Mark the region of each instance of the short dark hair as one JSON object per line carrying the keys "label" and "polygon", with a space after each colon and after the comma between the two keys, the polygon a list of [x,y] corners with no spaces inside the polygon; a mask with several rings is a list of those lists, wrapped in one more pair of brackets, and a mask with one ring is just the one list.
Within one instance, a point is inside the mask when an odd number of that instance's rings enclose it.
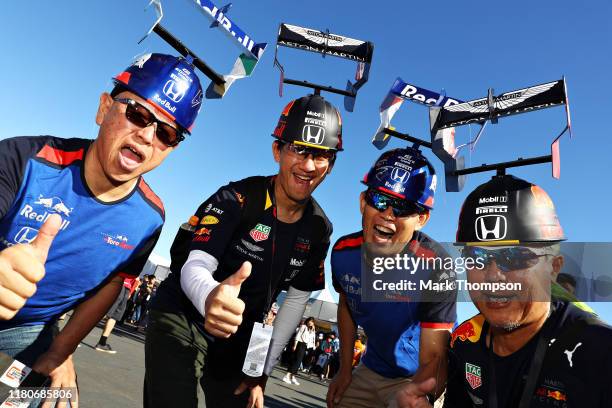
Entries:
{"label": "short dark hair", "polygon": [[110,95],[113,99],[114,98],[121,93],[125,91],[129,91],[124,85],[118,84],[114,86],[115,87],[111,90]]}
{"label": "short dark hair", "polygon": [[561,284],[566,283],[570,285],[576,289],[577,283],[576,279],[572,276],[566,273],[560,273],[557,277],[557,283]]}

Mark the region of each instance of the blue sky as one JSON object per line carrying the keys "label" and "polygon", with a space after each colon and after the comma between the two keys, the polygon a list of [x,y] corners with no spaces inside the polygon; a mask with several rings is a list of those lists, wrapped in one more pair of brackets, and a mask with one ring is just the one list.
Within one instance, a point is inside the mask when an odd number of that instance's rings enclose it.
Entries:
{"label": "blue sky", "polygon": [[[359,229],[358,194],[362,189],[359,180],[380,153],[369,142],[379,122],[378,106],[396,77],[433,90],[446,89],[448,95],[467,100],[484,96],[490,86],[498,93],[567,77],[575,139],[564,139],[561,146],[562,168],[560,181],[552,179],[547,164],[517,169],[510,173],[540,184],[554,199],[564,229],[572,241],[611,241],[612,222],[609,217],[610,130],[606,123],[610,110],[612,56],[609,51],[612,30],[608,21],[612,8],[608,1],[500,2],[315,1],[304,2],[236,0],[229,16],[256,41],[270,43],[252,78],[237,82],[223,100],[206,100],[192,136],[146,179],[166,204],[166,226],[155,252],[166,257],[176,229],[219,186],[250,175],[275,173],[270,134],[285,103],[306,93],[306,89],[286,86],[284,98],[277,97],[278,71],[272,67],[276,34],[280,21],[315,28],[374,42],[375,48],[370,80],[360,91],[354,113],[343,112],[345,149],[331,174],[315,195],[334,224],[334,239]],[[0,138],[22,135],[50,134],[66,137],[94,138],[98,132],[94,120],[99,93],[112,87],[110,77],[122,70],[136,54],[173,51],[153,34],[140,45],[136,44],[154,20],[153,10],[142,11],[147,1],[59,1],[55,2],[5,2],[0,18],[2,95],[0,99]],[[548,154],[550,142],[564,126],[564,109],[556,108],[500,120],[500,124],[490,127],[474,152],[465,158],[470,165]],[[165,26],[220,72],[228,72],[240,51],[220,30],[207,29],[210,23],[189,0],[164,1]],[[290,78],[304,79],[340,87],[355,74],[353,62],[282,48],[279,54]],[[467,193],[492,176],[486,173],[470,176],[462,193],[448,193],[439,188],[434,213],[426,231],[439,241],[453,241],[459,208]],[[426,108],[406,102],[392,123],[400,130],[427,138],[428,120]],[[594,308],[612,322],[612,305],[599,303]],[[466,140],[471,129],[458,130],[458,140]],[[430,152],[426,152],[441,175],[442,167]],[[342,106],[341,96],[329,95],[330,102]],[[401,141],[392,141],[389,147],[404,146]],[[461,312],[464,318],[468,310],[462,305]]]}

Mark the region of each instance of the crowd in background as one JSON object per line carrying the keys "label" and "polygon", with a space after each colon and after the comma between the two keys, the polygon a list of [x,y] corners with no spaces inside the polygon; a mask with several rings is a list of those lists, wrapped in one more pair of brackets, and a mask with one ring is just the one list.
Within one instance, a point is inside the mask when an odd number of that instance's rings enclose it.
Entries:
{"label": "crowd in background", "polygon": [[[320,380],[324,382],[334,377],[338,370],[340,363],[339,355],[340,341],[335,331],[317,331],[316,323],[314,318],[308,317],[297,327],[294,335],[287,345],[282,359],[287,368],[287,374],[283,377],[283,381],[289,384],[300,385],[296,377],[299,371],[305,374],[318,376]],[[357,334],[353,356],[353,368],[358,365],[365,350],[365,343],[361,334]]]}

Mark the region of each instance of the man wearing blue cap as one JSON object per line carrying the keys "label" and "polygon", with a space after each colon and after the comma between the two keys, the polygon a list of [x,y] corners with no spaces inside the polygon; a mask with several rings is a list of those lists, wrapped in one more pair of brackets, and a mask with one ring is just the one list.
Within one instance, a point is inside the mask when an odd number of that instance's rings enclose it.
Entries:
{"label": "man wearing blue cap", "polygon": [[[340,296],[338,310],[338,324],[340,340],[340,368],[329,388],[327,396],[327,408],[340,407],[389,408],[396,407],[395,393],[412,380],[425,379],[430,377],[445,378],[446,366],[446,345],[456,318],[455,290],[451,289],[438,292],[388,289],[376,292],[384,283],[392,283],[396,276],[422,282],[453,283],[453,272],[436,265],[436,260],[449,257],[443,248],[421,231],[428,221],[433,206],[436,177],[434,168],[418,149],[393,149],[382,154],[363,180],[368,189],[361,193],[362,230],[340,238],[333,247],[331,259],[333,283]],[[393,260],[401,256],[416,261],[411,265],[427,265],[426,260],[432,265],[403,271],[389,269],[384,272],[377,270],[377,259]],[[362,327],[368,339],[366,352],[357,368],[351,369],[357,325]]]}
{"label": "man wearing blue cap", "polygon": [[[163,204],[140,176],[159,165],[191,129],[201,104],[202,89],[192,66],[183,59],[163,54],[146,54],[113,79],[115,86],[111,93],[102,93],[96,117],[99,130],[97,140],[65,139],[49,136],[11,138],[0,142],[0,350],[51,379],[51,387],[76,387],[76,376],[71,356],[79,343],[103,316],[119,293],[125,277],[138,276],[159,236],[164,220]],[[56,324],[58,316],[74,308],[73,316],[60,333]]]}

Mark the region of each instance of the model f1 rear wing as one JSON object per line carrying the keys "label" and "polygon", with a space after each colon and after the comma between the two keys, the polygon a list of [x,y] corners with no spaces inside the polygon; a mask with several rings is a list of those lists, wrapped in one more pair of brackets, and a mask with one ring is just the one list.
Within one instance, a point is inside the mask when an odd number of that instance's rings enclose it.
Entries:
{"label": "model f1 rear wing", "polygon": [[[572,137],[570,113],[565,78],[560,80],[504,93],[497,96],[493,96],[493,89],[489,89],[487,97],[445,107],[430,107],[430,127],[433,152],[445,163],[446,185],[446,191],[460,191],[464,183],[464,176],[468,174],[492,170],[497,170],[498,174],[503,174],[507,168],[535,164],[552,162],[552,176],[558,179],[560,175],[560,151],[559,144],[561,136],[567,131]],[[567,124],[557,137],[552,142],[550,155],[493,164],[465,169],[463,157],[456,158],[457,150],[454,144],[454,127],[474,123],[480,123],[481,127],[476,137],[468,143],[473,146],[477,143],[488,121],[495,125],[501,117],[525,113],[565,104]]]}
{"label": "model f1 rear wing", "polygon": [[[313,88],[316,92],[325,91],[340,94],[345,96],[344,106],[347,111],[353,111],[356,97],[358,90],[367,82],[374,49],[373,43],[330,33],[329,30],[323,31],[281,23],[279,29],[274,64],[280,71],[279,95],[282,96],[283,88],[283,83]],[[279,45],[313,52],[324,55],[330,55],[358,62],[354,84],[349,80],[344,90],[308,82],[285,78],[285,70],[278,58]]]}
{"label": "model f1 rear wing", "polygon": [[140,43],[153,31],[183,56],[191,58],[194,65],[212,81],[205,93],[206,98],[211,99],[222,98],[234,81],[250,76],[258,63],[266,47],[266,43],[257,43],[230,19],[225,15],[231,7],[231,2],[219,9],[209,0],[194,0],[195,4],[201,12],[213,20],[210,28],[221,28],[236,41],[243,51],[237,59],[230,73],[223,75],[218,73],[160,24],[163,14],[161,0],[151,0],[149,6],[154,5],[157,14],[157,18],[154,24],[139,42]]}
{"label": "model f1 rear wing", "polygon": [[444,91],[438,93],[404,82],[399,76],[391,86],[391,88],[380,106],[380,116],[381,122],[371,142],[379,149],[385,148],[392,136],[431,148],[431,143],[417,138],[405,133],[400,133],[391,125],[391,121],[405,100],[428,106],[439,106],[446,107],[461,103],[461,100],[451,98],[446,96]]}

